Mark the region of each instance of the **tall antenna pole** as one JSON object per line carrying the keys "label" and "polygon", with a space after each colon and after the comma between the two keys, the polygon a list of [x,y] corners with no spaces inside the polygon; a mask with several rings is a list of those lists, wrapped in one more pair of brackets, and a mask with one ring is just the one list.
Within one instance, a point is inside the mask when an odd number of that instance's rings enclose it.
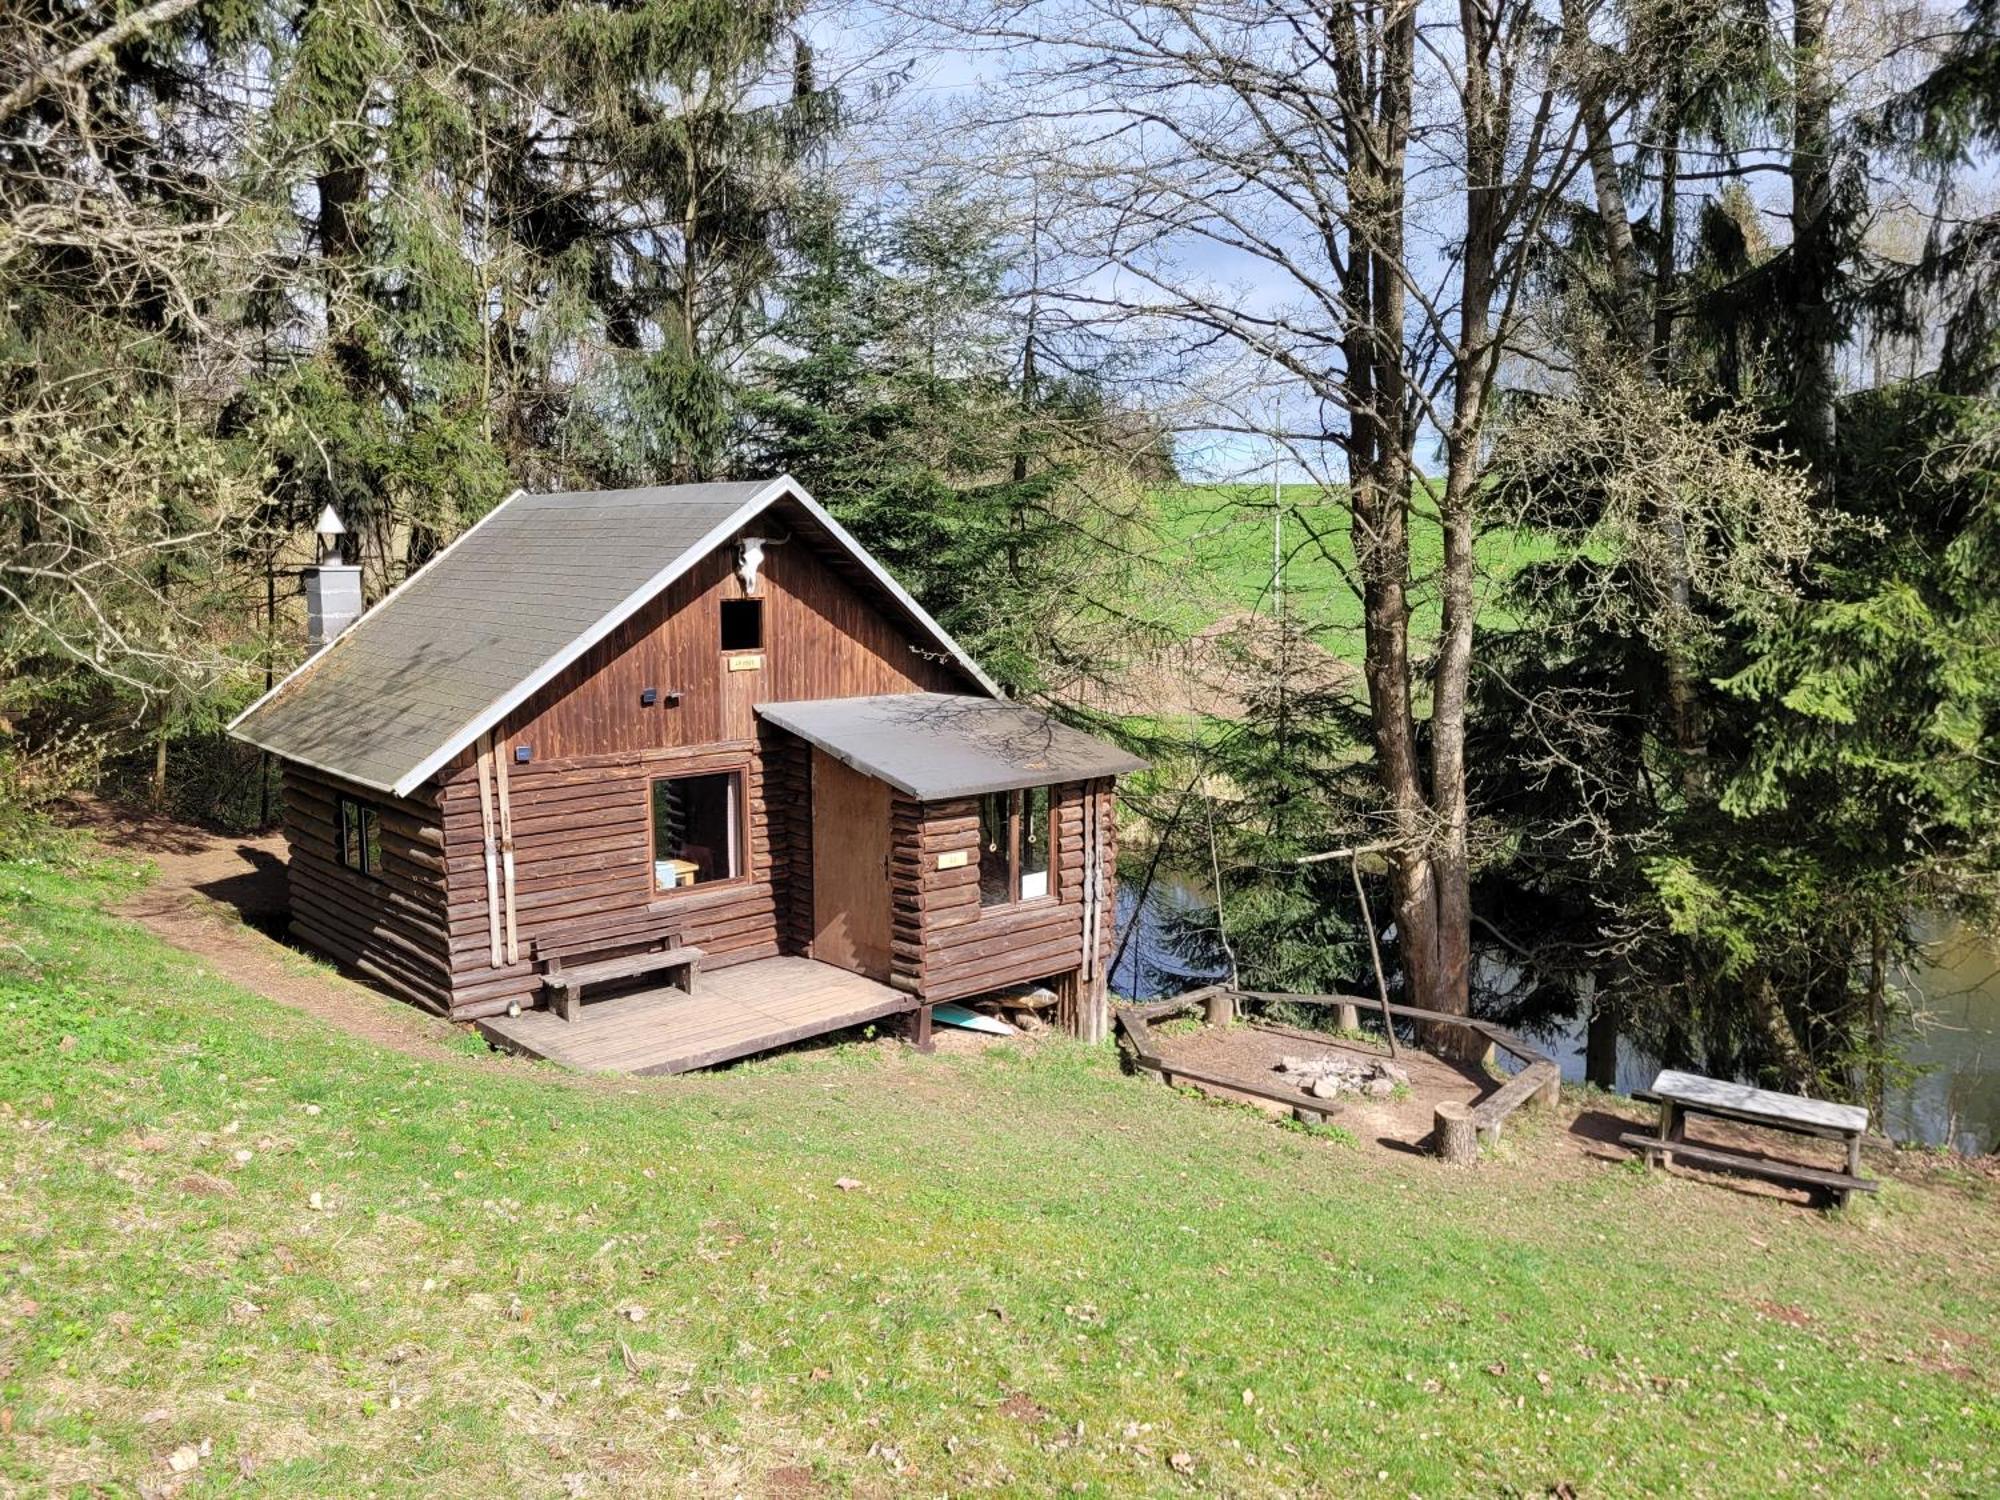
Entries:
{"label": "tall antenna pole", "polygon": [[1274,616],[1282,622],[1283,608],[1282,554],[1283,540],[1282,530],[1283,508],[1281,482],[1281,467],[1282,447],[1279,428],[1279,400],[1275,395],[1272,399],[1271,431],[1272,439],[1272,493],[1273,515],[1272,590]]}

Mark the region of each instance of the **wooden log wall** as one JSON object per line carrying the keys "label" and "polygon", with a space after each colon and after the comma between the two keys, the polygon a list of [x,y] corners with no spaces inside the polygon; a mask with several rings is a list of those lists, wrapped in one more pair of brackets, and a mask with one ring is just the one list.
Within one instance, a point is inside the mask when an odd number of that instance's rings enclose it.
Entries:
{"label": "wooden log wall", "polygon": [[[586,953],[674,933],[704,950],[706,968],[811,949],[814,926],[811,747],[756,718],[757,703],[918,691],[977,691],[969,678],[927,648],[864,578],[823,553],[803,528],[768,553],[763,578],[764,648],[750,653],[720,650],[720,603],[743,596],[725,544],[527,703],[492,736],[512,829],[513,889],[490,892],[477,756],[470,749],[410,800],[360,794],[381,811],[382,875],[374,880],[340,866],[334,840],[337,781],[293,764],[285,772],[295,929],[305,942],[425,1006],[468,1020],[540,1003],[538,952]],[[892,983],[935,1003],[1022,981],[1059,980],[1074,994],[1101,978],[1113,948],[1111,781],[1064,784],[1054,794],[1053,881],[1049,897],[998,909],[979,906],[977,801],[895,802],[892,812]],[[657,777],[742,769],[748,854],[742,877],[666,893],[653,887],[650,784]],[[515,944],[495,963],[495,895]],[[1094,918],[1085,895],[1093,875],[1102,882]],[[937,859],[962,851],[965,864],[940,870]]]}
{"label": "wooden log wall", "polygon": [[[578,950],[641,941],[672,930],[704,950],[707,967],[808,950],[813,930],[810,747],[756,717],[759,702],[930,690],[965,692],[971,683],[957,669],[914,650],[911,635],[801,535],[768,553],[757,598],[764,600],[764,648],[752,653],[720,649],[720,603],[743,596],[725,544],[527,703],[495,735],[495,756],[506,761],[514,832],[517,962],[493,967],[475,757],[469,751],[438,778],[450,879],[449,942],[453,1017],[470,1019],[540,1002],[535,942]],[[650,782],[658,776],[744,768],[750,855],[744,880],[655,892],[650,859]]]}
{"label": "wooden log wall", "polygon": [[[283,780],[292,936],[302,943],[428,1009],[446,1012],[452,997],[452,968],[447,943],[447,864],[444,827],[432,788],[405,800],[370,791],[293,762],[285,762]],[[381,871],[370,876],[341,863],[338,841],[338,797],[348,794],[377,811]]]}
{"label": "wooden log wall", "polygon": [[[1006,906],[982,907],[979,898],[978,802],[973,798],[924,803],[898,797],[893,812],[891,875],[893,903],[892,982],[934,1003],[969,997],[1009,984],[1072,976],[1084,967],[1087,829],[1094,825],[1107,871],[1114,852],[1109,809],[1112,783],[1107,780],[1059,785],[1053,795],[1053,884],[1051,896]],[[1109,960],[1114,927],[1107,874],[1097,935],[1098,969]],[[963,853],[966,862],[943,869],[938,861]]]}
{"label": "wooden log wall", "polygon": [[[449,924],[453,1018],[468,1019],[500,1013],[513,1001],[528,1009],[541,1001],[536,946],[573,954],[644,941],[672,931],[704,951],[704,966],[713,969],[793,950],[789,894],[781,898],[780,871],[787,882],[798,860],[789,843],[796,818],[788,802],[772,812],[772,766],[789,777],[790,750],[771,757],[756,739],[690,749],[621,754],[509,766],[516,867],[514,898],[519,962],[492,967],[476,765],[452,768],[444,782],[441,806],[448,850]],[[670,891],[655,890],[651,863],[651,784],[655,778],[742,769],[749,856],[741,878]]]}
{"label": "wooden log wall", "polygon": [[807,742],[759,721],[759,734],[771,819],[772,879],[777,889],[780,949],[787,954],[808,954],[814,938],[812,815],[812,748]]}

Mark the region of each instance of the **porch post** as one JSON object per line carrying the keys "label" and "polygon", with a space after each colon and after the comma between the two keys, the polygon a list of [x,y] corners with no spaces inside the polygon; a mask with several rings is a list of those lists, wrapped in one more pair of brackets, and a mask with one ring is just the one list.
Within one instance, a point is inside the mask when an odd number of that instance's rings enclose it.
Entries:
{"label": "porch post", "polygon": [[1106,1040],[1110,1034],[1110,1010],[1107,984],[1102,972],[1086,978],[1082,969],[1073,970],[1053,981],[1059,1002],[1058,1021],[1080,1040],[1093,1044]]}
{"label": "porch post", "polygon": [[906,1012],[906,1039],[913,1048],[920,1053],[928,1054],[934,1051],[932,1039],[932,1006],[925,1002]]}

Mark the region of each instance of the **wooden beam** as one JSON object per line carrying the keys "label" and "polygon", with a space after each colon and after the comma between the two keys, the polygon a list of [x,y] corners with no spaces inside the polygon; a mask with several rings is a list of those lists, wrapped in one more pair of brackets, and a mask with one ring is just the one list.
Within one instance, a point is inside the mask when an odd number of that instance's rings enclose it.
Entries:
{"label": "wooden beam", "polygon": [[496,969],[504,965],[494,803],[491,784],[492,764],[492,740],[490,734],[480,737],[476,762],[483,842],[490,945],[490,966]]}
{"label": "wooden beam", "polygon": [[493,754],[497,797],[505,912],[505,943],[506,959],[509,964],[519,963],[519,955],[516,911],[516,884],[515,855],[507,763],[504,747],[495,745],[498,753]]}

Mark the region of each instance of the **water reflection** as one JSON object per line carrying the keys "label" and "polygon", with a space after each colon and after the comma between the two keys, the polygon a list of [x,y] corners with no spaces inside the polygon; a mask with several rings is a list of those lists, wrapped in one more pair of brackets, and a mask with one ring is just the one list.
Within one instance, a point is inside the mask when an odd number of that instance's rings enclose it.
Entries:
{"label": "water reflection", "polygon": [[1156,875],[1142,906],[1139,900],[1140,882],[1119,880],[1116,893],[1118,939],[1124,945],[1109,979],[1113,993],[1138,999],[1170,996],[1220,978],[1222,970],[1208,967],[1176,950],[1171,938],[1178,922],[1190,914],[1207,910],[1210,904],[1188,884],[1163,874]]}

